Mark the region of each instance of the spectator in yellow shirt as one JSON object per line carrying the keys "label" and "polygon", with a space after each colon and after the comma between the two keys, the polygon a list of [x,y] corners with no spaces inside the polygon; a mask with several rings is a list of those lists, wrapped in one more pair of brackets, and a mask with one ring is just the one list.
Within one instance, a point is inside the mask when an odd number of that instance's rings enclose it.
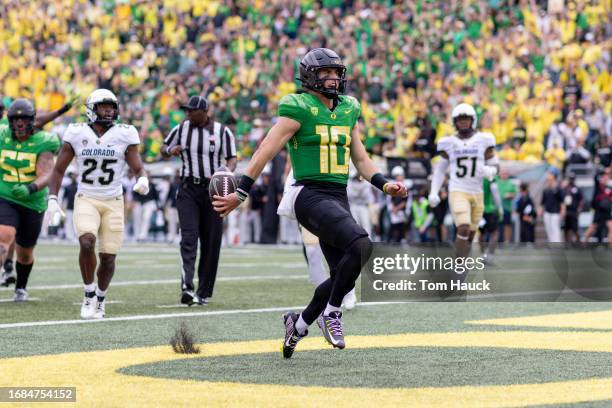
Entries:
{"label": "spectator in yellow shirt", "polygon": [[544,154],[544,158],[549,165],[558,169],[561,170],[565,161],[566,157],[566,153],[564,149],[559,145],[558,141],[554,141],[551,147],[547,149]]}
{"label": "spectator in yellow shirt", "polygon": [[505,142],[503,145],[502,149],[498,154],[498,156],[500,160],[510,160],[512,161],[517,160],[518,156],[516,151],[511,146],[510,142]]}
{"label": "spectator in yellow shirt", "polygon": [[522,144],[519,153],[519,160],[532,163],[540,162],[542,158],[543,152],[543,144],[537,141],[535,135],[532,134],[528,134],[526,142]]}

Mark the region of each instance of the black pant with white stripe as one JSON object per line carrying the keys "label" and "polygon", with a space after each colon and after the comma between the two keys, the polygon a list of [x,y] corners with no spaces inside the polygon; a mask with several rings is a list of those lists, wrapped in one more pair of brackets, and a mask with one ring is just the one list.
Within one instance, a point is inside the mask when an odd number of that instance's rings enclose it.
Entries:
{"label": "black pant with white stripe", "polygon": [[181,234],[180,250],[182,261],[182,290],[194,290],[194,282],[195,265],[199,239],[201,252],[198,267],[198,284],[197,295],[203,298],[207,298],[212,296],[217,273],[223,229],[222,219],[213,208],[209,197],[208,184],[202,180],[202,184],[195,184],[190,181],[181,182],[177,197],[177,205]]}

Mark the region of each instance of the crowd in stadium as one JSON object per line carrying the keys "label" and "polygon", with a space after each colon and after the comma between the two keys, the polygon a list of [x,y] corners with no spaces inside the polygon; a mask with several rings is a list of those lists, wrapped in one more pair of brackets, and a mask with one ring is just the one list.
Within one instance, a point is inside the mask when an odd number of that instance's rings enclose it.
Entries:
{"label": "crowd in stadium", "polygon": [[[394,157],[420,160],[430,170],[437,139],[455,132],[449,114],[455,104],[466,101],[477,108],[480,129],[495,135],[500,160],[548,164],[565,190],[571,175],[564,170],[573,164],[591,166],[597,174],[610,165],[612,135],[610,55],[612,24],[605,2],[519,0],[376,2],[332,0],[314,1],[209,1],[165,0],[157,3],[134,0],[48,0],[26,3],[10,0],[0,0],[3,24],[0,28],[0,75],[5,106],[16,97],[31,98],[40,111],[56,110],[75,94],[87,95],[97,88],[111,88],[120,98],[122,120],[137,126],[143,141],[143,158],[148,163],[159,161],[163,136],[184,118],[179,106],[192,94],[207,95],[214,117],[233,128],[239,147],[239,159],[248,159],[275,119],[278,99],[299,89],[295,68],[310,46],[324,46],[339,50],[348,71],[349,93],[361,100],[364,143],[374,159],[383,164]],[[282,193],[283,158],[260,181],[260,193],[252,196],[250,207],[228,222],[227,242],[295,242],[299,236],[294,225],[265,212]],[[419,203],[428,193],[415,183],[410,201],[403,204],[405,220],[381,215],[397,213],[397,203],[386,203],[382,197],[374,197],[368,206],[377,236],[397,240],[395,224],[405,224],[398,230],[406,240],[444,239],[444,213],[425,208],[423,215]],[[166,192],[150,204],[133,201],[133,220],[148,220],[153,231],[133,231],[135,239],[150,239],[154,230],[172,229],[172,195]],[[61,135],[66,124],[83,114],[74,109],[55,123],[53,130]],[[397,179],[411,179],[407,166],[388,165],[388,173]],[[506,196],[503,211],[512,214],[513,197]],[[171,169],[158,181],[171,187]],[[580,209],[589,211],[590,201]],[[248,233],[247,224],[258,232]],[[522,221],[509,219],[512,226]]]}

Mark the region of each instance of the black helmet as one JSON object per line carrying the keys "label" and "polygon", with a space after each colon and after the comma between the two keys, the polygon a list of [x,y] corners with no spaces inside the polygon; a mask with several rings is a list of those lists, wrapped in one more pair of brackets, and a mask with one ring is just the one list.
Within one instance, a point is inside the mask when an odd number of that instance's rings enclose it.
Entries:
{"label": "black helmet", "polygon": [[[301,60],[299,71],[300,75],[299,79],[303,87],[314,91],[319,92],[329,98],[335,98],[339,95],[345,93],[346,83],[346,69],[337,53],[330,49],[324,48],[316,48],[309,51]],[[332,68],[337,69],[339,78],[338,80],[339,83],[337,88],[325,88],[324,84],[327,79],[318,77],[318,71],[323,68]]]}
{"label": "black helmet", "polygon": [[31,118],[28,128],[29,133],[33,132],[36,112],[32,103],[26,99],[20,98],[13,101],[9,107],[7,114],[10,129],[14,133],[13,121],[18,118]]}

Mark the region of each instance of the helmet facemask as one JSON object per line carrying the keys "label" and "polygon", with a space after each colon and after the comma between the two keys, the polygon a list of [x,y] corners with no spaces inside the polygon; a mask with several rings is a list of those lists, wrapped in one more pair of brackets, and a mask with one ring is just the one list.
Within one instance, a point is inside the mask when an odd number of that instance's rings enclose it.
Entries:
{"label": "helmet facemask", "polygon": [[[13,117],[9,117],[9,126],[12,134],[15,139],[21,140],[26,139],[34,133],[34,128],[35,116],[15,116]],[[23,121],[19,121],[20,118]]]}
{"label": "helmet facemask", "polygon": [[[347,79],[345,79],[346,69],[344,66],[325,66],[315,68],[313,74],[314,78],[311,84],[313,86],[306,86],[307,88],[323,94],[326,98],[334,99],[345,92]],[[319,73],[322,69],[326,69],[329,68],[335,69],[338,75],[338,78],[330,78],[326,76],[322,77],[319,77]],[[337,85],[334,87],[328,87],[324,86],[330,81],[334,81]]]}
{"label": "helmet facemask", "polygon": [[[474,119],[472,116],[466,115],[461,115],[453,119],[453,124],[460,136],[469,136],[473,133],[474,129],[473,130]],[[464,119],[468,119],[470,120],[469,125],[465,125],[467,126],[461,128],[458,126],[458,122]]]}
{"label": "helmet facemask", "polygon": [[[112,100],[103,100],[94,104],[90,108],[93,112],[95,117],[92,123],[96,123],[106,127],[112,126],[117,120],[119,116],[119,111],[118,106],[116,102]],[[112,111],[100,112],[100,105],[112,105]]]}

